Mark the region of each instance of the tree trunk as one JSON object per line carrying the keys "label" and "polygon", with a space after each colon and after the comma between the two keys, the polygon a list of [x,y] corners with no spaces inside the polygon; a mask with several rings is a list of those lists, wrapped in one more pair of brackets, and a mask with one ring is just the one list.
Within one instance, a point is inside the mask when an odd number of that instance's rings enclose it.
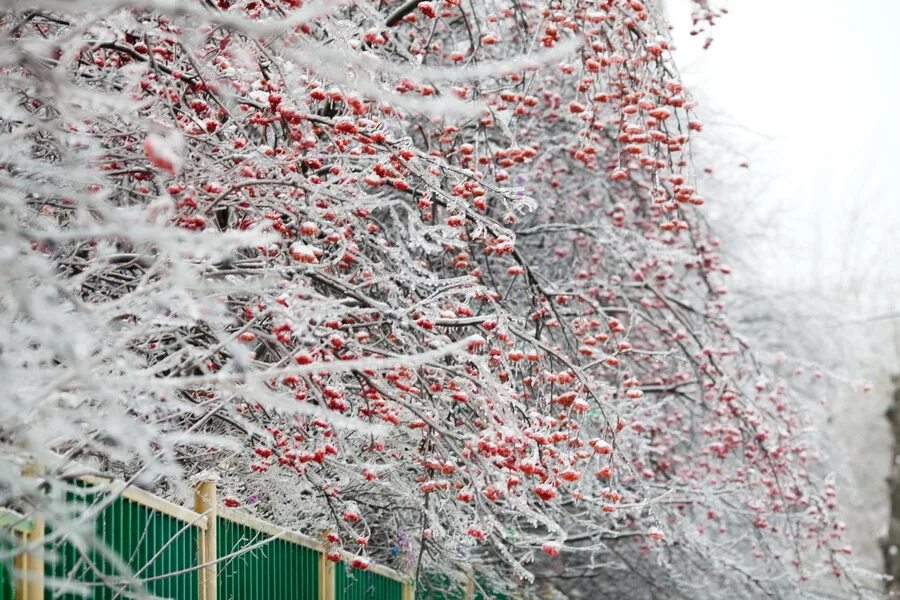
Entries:
{"label": "tree trunk", "polygon": [[882,548],[885,565],[885,572],[890,578],[886,583],[886,587],[889,597],[900,597],[900,376],[893,377],[894,389],[891,406],[887,411],[886,416],[890,423],[893,443],[891,472],[888,478],[890,505],[890,518],[887,536],[882,542]]}

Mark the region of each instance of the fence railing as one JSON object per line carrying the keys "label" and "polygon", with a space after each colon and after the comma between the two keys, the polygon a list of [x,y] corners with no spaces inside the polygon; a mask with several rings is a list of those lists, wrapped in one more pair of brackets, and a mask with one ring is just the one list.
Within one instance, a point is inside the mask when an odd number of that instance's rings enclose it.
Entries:
{"label": "fence railing", "polygon": [[193,511],[126,484],[85,476],[66,496],[66,505],[75,517],[99,507],[90,536],[56,532],[39,517],[26,519],[9,511],[0,512],[0,527],[14,532],[23,551],[17,553],[14,564],[0,564],[0,600],[73,600],[83,598],[114,600],[146,596],[194,600],[414,600],[415,594],[411,579],[386,566],[372,564],[365,570],[351,569],[352,553],[342,552],[342,562],[336,564],[326,559],[328,548],[320,541],[240,512],[217,505],[216,486],[212,479],[196,484]]}

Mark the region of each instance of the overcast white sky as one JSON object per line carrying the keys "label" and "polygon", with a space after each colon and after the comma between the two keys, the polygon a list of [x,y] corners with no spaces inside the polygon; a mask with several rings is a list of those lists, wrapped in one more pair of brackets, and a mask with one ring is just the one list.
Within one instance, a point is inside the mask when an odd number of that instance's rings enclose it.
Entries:
{"label": "overcast white sky", "polygon": [[[702,39],[690,37],[689,0],[668,0],[680,70],[701,105],[701,114],[707,124],[704,146],[698,147],[698,166],[713,165],[720,183],[706,193],[728,225],[764,232],[741,247],[742,258],[758,267],[757,278],[778,288],[821,290],[838,288],[842,298],[855,300],[855,315],[889,312],[900,309],[900,51],[900,2],[889,0],[730,0],[729,13],[713,30],[715,41],[708,51],[701,50]],[[750,170],[735,168],[742,158],[750,162]],[[709,144],[726,147],[735,153],[711,150]]]}

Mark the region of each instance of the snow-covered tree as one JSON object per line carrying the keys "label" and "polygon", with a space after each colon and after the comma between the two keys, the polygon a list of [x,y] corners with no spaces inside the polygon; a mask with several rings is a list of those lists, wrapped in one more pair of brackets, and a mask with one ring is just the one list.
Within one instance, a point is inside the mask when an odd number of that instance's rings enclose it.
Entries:
{"label": "snow-covered tree", "polygon": [[[826,572],[843,578],[845,546],[830,485],[799,405],[732,331],[722,305],[729,270],[720,263],[690,166],[690,136],[701,129],[671,61],[667,30],[654,4],[637,0],[340,2],[289,0],[13,0],[4,8],[0,46],[0,377],[1,503],[62,523],[64,479],[85,464],[177,499],[190,475],[209,468],[220,474],[228,506],[241,506],[417,576],[463,573],[476,557],[479,572],[510,582],[598,575],[625,598],[656,594],[733,598],[800,593],[803,581]],[[711,24],[719,13],[698,0],[696,26]],[[45,469],[36,479],[19,476],[32,459]]]}

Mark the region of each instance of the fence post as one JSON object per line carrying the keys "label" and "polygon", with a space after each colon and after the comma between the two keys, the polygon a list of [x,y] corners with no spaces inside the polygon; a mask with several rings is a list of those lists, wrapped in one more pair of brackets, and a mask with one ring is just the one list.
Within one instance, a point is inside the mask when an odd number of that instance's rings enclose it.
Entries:
{"label": "fence post", "polygon": [[464,594],[464,600],[474,600],[475,596],[475,585],[474,574],[472,570],[468,568],[466,575],[467,579]]}
{"label": "fence post", "polygon": [[[17,600],[44,600],[44,550],[42,541],[45,534],[45,522],[42,515],[35,513],[31,519],[31,527],[21,534],[20,542],[25,545],[41,542],[30,551],[19,554],[15,561],[15,568],[17,572],[15,592]],[[43,471],[41,465],[34,461],[29,461],[23,471],[23,477],[34,478],[41,476]]]}
{"label": "fence post", "polygon": [[335,584],[335,563],[327,559],[327,553],[323,550],[319,555],[318,576],[319,600],[335,600],[336,595]]}
{"label": "fence post", "polygon": [[406,580],[403,585],[403,591],[402,600],[415,600],[415,591],[414,582],[411,580]]}
{"label": "fence post", "polygon": [[[44,600],[44,550],[42,544],[32,550],[18,555],[15,560],[15,570],[18,574],[14,577],[16,600]],[[43,539],[45,532],[45,524],[43,518],[36,515],[32,520],[28,531],[19,534],[21,544],[26,545]]]}
{"label": "fence post", "polygon": [[217,600],[217,548],[216,544],[217,522],[217,494],[216,485],[218,477],[209,473],[200,475],[195,481],[194,511],[207,517],[207,526],[205,530],[200,530],[198,537],[199,543],[199,564],[211,563],[199,570],[199,600]]}

